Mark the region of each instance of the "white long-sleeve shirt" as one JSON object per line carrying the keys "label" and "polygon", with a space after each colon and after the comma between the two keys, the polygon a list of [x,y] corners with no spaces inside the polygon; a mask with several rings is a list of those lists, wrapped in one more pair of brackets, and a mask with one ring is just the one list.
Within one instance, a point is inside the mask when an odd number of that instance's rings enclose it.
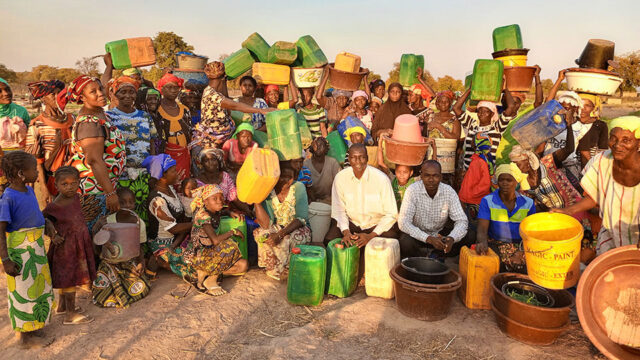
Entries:
{"label": "white long-sleeve shirt", "polygon": [[361,178],[357,179],[351,167],[344,169],[337,174],[332,185],[332,195],[331,216],[336,220],[338,228],[342,231],[349,229],[349,221],[364,230],[375,227],[373,232],[381,234],[389,230],[395,224],[398,212],[395,198],[390,180],[385,174],[368,165]]}
{"label": "white long-sleeve shirt", "polygon": [[457,242],[461,240],[466,235],[468,226],[468,220],[461,206],[460,201],[455,191],[448,185],[441,183],[439,185],[438,190],[433,198],[429,196],[422,181],[418,181],[408,187],[405,193],[398,218],[399,227],[401,231],[420,241],[426,242],[427,236],[437,236],[439,232],[443,229],[448,218],[454,221],[454,227],[449,235]]}

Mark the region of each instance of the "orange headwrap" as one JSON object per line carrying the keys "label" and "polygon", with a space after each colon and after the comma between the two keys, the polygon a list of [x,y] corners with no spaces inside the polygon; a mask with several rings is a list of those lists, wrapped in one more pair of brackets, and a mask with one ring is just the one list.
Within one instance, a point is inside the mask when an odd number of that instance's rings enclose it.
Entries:
{"label": "orange headwrap", "polygon": [[271,84],[265,87],[264,93],[266,94],[270,92],[270,91],[274,91],[274,90],[279,92],[279,86]]}
{"label": "orange headwrap", "polygon": [[431,94],[430,92],[424,85],[420,84],[415,84],[410,87],[410,91],[415,94],[421,96],[421,97],[424,101],[424,105],[427,107],[431,99]]}
{"label": "orange headwrap", "polygon": [[166,84],[171,82],[175,83],[178,87],[182,88],[184,83],[184,80],[170,73],[166,73],[158,82],[157,87],[161,94],[162,94],[162,89]]}
{"label": "orange headwrap", "polygon": [[113,95],[114,94],[120,89],[124,86],[133,86],[137,92],[140,85],[140,81],[128,76],[120,76],[110,83],[110,91]]}

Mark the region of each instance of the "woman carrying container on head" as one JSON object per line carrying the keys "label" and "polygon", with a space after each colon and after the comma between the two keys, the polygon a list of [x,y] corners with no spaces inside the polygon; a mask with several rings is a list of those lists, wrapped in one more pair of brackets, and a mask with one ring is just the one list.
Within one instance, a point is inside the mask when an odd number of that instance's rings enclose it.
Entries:
{"label": "woman carrying container on head", "polygon": [[599,153],[608,149],[608,128],[606,123],[599,118],[601,105],[601,100],[598,95],[586,94],[580,94],[583,104],[583,110],[580,117],[580,122],[590,128],[578,142],[576,153],[579,156],[581,167],[583,169],[589,160]]}
{"label": "woman carrying container on head", "polygon": [[466,135],[463,146],[464,154],[464,169],[466,170],[471,162],[471,158],[474,153],[473,145],[475,134],[481,132],[488,134],[491,140],[491,156],[496,159],[496,153],[503,133],[515,114],[515,102],[512,97],[510,91],[505,89],[504,94],[506,98],[507,107],[502,114],[498,114],[497,108],[495,103],[487,101],[479,101],[477,108],[478,121],[477,121],[470,115],[468,111],[463,111],[462,107],[469,95],[471,90],[471,85],[464,94],[456,102],[453,108],[453,111],[460,122],[461,128],[465,131]]}
{"label": "woman carrying container on head", "polygon": [[349,106],[345,110],[343,114],[342,119],[343,120],[350,116],[358,118],[365,126],[367,131],[370,131],[372,126],[373,115],[371,111],[367,107],[368,102],[371,94],[367,92],[369,91],[358,90],[353,93],[351,98],[351,102]]}
{"label": "woman carrying container on head", "polygon": [[599,154],[590,160],[585,169],[585,174],[581,181],[585,196],[581,201],[564,209],[555,209],[551,211],[571,215],[594,208],[599,206],[599,214],[602,219],[602,227],[598,235],[596,250],[598,255],[614,248],[637,243],[640,236],[640,174],[640,117],[632,116],[625,116],[612,120],[609,126],[611,130],[609,137],[609,150]]}
{"label": "woman carrying container on head", "polygon": [[521,246],[522,239],[519,232],[519,224],[528,216],[536,213],[533,200],[520,194],[516,190],[518,172],[517,168],[511,164],[504,164],[497,167],[494,175],[498,184],[498,189],[483,198],[479,206],[476,245],[476,251],[481,254],[485,254],[490,246],[499,256],[501,264],[501,271],[525,273],[526,269],[524,255]]}

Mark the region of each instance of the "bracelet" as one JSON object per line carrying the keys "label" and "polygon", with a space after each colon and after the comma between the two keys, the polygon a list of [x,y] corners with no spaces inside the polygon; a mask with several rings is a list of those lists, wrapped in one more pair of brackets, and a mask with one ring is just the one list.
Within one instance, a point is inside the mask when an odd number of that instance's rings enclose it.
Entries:
{"label": "bracelet", "polygon": [[116,190],[113,191],[108,193],[105,193],[105,198],[108,198],[114,195],[116,195]]}

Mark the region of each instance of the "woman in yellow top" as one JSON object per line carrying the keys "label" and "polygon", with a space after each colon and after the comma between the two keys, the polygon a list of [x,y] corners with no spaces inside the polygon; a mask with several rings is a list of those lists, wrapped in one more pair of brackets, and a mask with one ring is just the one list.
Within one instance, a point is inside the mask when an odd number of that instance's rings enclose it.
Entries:
{"label": "woman in yellow top", "polygon": [[176,101],[184,82],[185,81],[170,73],[166,73],[158,82],[158,88],[162,96],[158,112],[164,131],[160,132],[164,134],[166,146],[165,153],[171,156],[177,163],[177,168],[180,180],[190,177],[190,168],[191,158],[187,147],[191,140],[191,116],[190,112],[186,106]]}

